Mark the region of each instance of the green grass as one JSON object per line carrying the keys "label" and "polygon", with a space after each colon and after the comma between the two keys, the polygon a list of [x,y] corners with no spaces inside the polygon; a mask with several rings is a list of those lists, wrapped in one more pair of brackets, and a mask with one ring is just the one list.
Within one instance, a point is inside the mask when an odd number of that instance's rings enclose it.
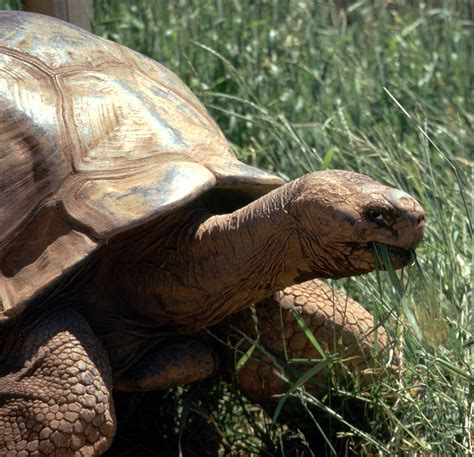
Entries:
{"label": "green grass", "polygon": [[[336,8],[337,1],[265,1],[219,0],[170,2],[95,0],[94,32],[133,48],[164,63],[186,81],[212,113],[242,160],[290,178],[322,168],[341,168],[362,172],[417,196],[427,212],[426,236],[418,252],[418,263],[402,273],[381,273],[336,282],[379,317],[388,317],[386,325],[400,349],[404,371],[395,378],[381,379],[369,392],[349,391],[336,384],[330,397],[315,399],[297,388],[302,413],[310,404],[304,420],[292,427],[272,423],[269,415],[223,384],[209,388],[208,395],[197,400],[194,386],[179,392],[148,395],[145,402],[137,396],[123,400],[137,437],[144,436],[140,444],[123,435],[118,441],[134,455],[155,455],[147,446],[146,429],[154,440],[158,433],[170,439],[169,456],[177,453],[179,439],[186,455],[215,455],[213,445],[221,455],[311,455],[311,445],[315,456],[314,436],[324,443],[318,430],[321,426],[333,444],[342,438],[334,434],[346,420],[345,449],[337,455],[467,455],[472,454],[474,399],[472,272],[472,248],[473,98],[473,8],[467,1],[442,0],[425,2],[368,0],[354,1],[345,9]],[[366,425],[333,409],[334,398],[343,401],[359,396]],[[17,7],[16,2],[0,0],[0,7]],[[151,406],[153,398],[163,406],[159,414]],[[131,410],[133,405],[140,409],[141,418]],[[198,452],[199,443],[210,453]],[[329,444],[323,452],[332,455]],[[319,414],[326,422],[322,427]]]}

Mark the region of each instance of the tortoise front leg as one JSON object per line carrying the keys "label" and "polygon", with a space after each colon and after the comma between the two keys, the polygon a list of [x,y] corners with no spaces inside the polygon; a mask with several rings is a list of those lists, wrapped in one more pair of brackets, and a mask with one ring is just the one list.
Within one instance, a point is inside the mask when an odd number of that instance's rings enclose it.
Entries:
{"label": "tortoise front leg", "polygon": [[[8,456],[60,456],[93,456],[102,454],[110,446],[116,427],[111,391],[112,383],[107,354],[83,317],[71,308],[65,307],[47,314],[43,319],[34,322],[32,326],[17,328],[2,337],[0,349],[1,364],[0,369],[0,454]],[[25,337],[18,337],[22,330]]]}
{"label": "tortoise front leg", "polygon": [[[327,357],[338,353],[341,361],[326,367],[348,377],[352,380],[358,377],[363,384],[370,383],[375,370],[366,370],[381,365],[381,361],[389,352],[387,333],[381,325],[375,330],[373,316],[358,303],[341,292],[333,289],[322,281],[312,280],[286,289],[255,305],[255,315],[249,309],[236,314],[227,320],[225,329],[218,327],[218,334],[229,336],[231,345],[242,342],[237,351],[225,349],[227,359],[239,359],[252,343],[241,336],[246,333],[251,339],[258,339],[258,344],[249,360],[236,375],[237,384],[244,394],[255,401],[266,402],[276,395],[287,391],[289,384],[275,373],[275,361],[278,360],[284,364],[290,359],[323,359],[322,355],[313,345],[295,316],[295,311],[317,340]],[[329,379],[325,370],[320,370],[305,386],[308,391],[316,395],[327,392]],[[295,381],[304,372],[315,366],[318,361],[291,365],[292,370],[285,370],[290,376],[290,383]]]}
{"label": "tortoise front leg", "polygon": [[147,353],[118,379],[114,383],[114,390],[119,391],[150,391],[167,389],[204,379],[215,372],[218,366],[217,355],[210,344],[198,336],[171,336],[154,349]]}

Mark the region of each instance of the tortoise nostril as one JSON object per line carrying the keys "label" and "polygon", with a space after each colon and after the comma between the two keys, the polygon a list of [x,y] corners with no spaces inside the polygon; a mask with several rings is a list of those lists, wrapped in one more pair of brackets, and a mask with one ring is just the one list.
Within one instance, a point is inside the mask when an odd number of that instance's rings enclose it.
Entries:
{"label": "tortoise nostril", "polygon": [[421,216],[420,214],[417,220],[418,225],[419,225],[423,222],[425,221],[425,216],[423,213]]}

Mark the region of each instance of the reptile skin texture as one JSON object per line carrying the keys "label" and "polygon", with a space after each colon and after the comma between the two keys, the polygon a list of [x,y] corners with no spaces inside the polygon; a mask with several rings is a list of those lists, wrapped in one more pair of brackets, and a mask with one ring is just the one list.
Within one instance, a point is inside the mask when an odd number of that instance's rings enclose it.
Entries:
{"label": "reptile skin texture", "polygon": [[67,308],[49,314],[22,338],[10,342],[12,346],[7,359],[2,361],[0,376],[0,455],[8,457],[59,456],[90,456],[100,454],[108,448],[115,433],[115,418],[111,395],[111,375],[105,351],[85,320],[74,310]]}
{"label": "reptile skin texture", "polygon": [[[285,361],[285,350],[289,359],[322,359],[321,355],[313,345],[296,319],[294,313],[298,314],[312,333],[327,355],[338,353],[343,361],[335,363],[330,369],[331,375],[348,376],[353,380],[358,377],[361,383],[370,383],[370,377],[375,375],[378,370],[374,370],[387,355],[389,347],[385,329],[380,325],[375,332],[373,316],[358,303],[343,293],[318,280],[313,280],[287,288],[255,306],[255,316],[249,309],[231,317],[230,324],[232,329],[230,333],[234,343],[242,338],[242,332],[258,340],[259,344],[265,348],[266,353],[256,348],[251,357],[238,373],[236,381],[239,387],[249,398],[262,402],[270,401],[274,395],[285,393],[290,385],[275,373],[275,366],[268,354],[272,355],[281,361]],[[316,395],[327,391],[328,379],[322,369],[305,385],[308,391]],[[298,372],[289,380],[292,382],[318,362],[306,362],[292,365],[293,371]],[[240,356],[251,346],[248,341],[240,345]]]}

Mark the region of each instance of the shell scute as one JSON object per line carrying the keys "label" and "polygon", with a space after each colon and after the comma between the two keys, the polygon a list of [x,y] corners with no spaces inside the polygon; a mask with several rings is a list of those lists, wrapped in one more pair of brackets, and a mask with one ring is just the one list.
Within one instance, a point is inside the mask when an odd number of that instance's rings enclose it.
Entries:
{"label": "shell scute", "polygon": [[14,57],[0,53],[0,170],[1,174],[0,185],[0,246],[8,241],[25,221],[29,220],[36,209],[45,199],[54,193],[71,172],[69,149],[63,140],[62,129],[61,97],[56,89],[53,79],[36,67]]}
{"label": "shell scute", "polygon": [[158,165],[117,179],[115,177],[92,179],[85,181],[72,183],[71,187],[64,190],[63,206],[68,215],[79,225],[83,225],[85,230],[95,238],[102,239],[109,237],[128,228],[143,224],[185,204],[215,185],[215,177],[209,170],[201,165],[188,162],[171,162]]}
{"label": "shell scute", "polygon": [[99,68],[104,65],[123,64],[123,58],[119,45],[96,36],[91,41],[91,34],[78,27],[47,16],[21,12],[6,12],[0,12],[0,44],[11,51],[18,53],[31,61],[36,60],[40,62],[52,72],[70,71],[76,68]]}
{"label": "shell scute", "polygon": [[158,160],[162,161],[175,160],[176,154],[184,155],[191,161],[201,161],[213,155],[231,155],[228,144],[217,128],[208,122],[204,109],[199,109],[185,102],[179,94],[152,83],[149,79],[140,73],[131,72],[129,68],[113,67],[106,72],[86,71],[61,76],[62,93],[66,94],[65,109],[67,122],[73,124],[69,129],[74,146],[74,161],[76,170],[85,171],[89,170],[130,168],[145,160]]}
{"label": "shell scute", "polygon": [[12,316],[20,312],[29,301],[46,289],[49,285],[74,268],[76,264],[83,260],[96,249],[97,244],[86,235],[74,229],[59,213],[55,207],[42,207],[30,222],[23,225],[21,230],[15,238],[1,251],[0,292],[0,310],[7,316]]}

